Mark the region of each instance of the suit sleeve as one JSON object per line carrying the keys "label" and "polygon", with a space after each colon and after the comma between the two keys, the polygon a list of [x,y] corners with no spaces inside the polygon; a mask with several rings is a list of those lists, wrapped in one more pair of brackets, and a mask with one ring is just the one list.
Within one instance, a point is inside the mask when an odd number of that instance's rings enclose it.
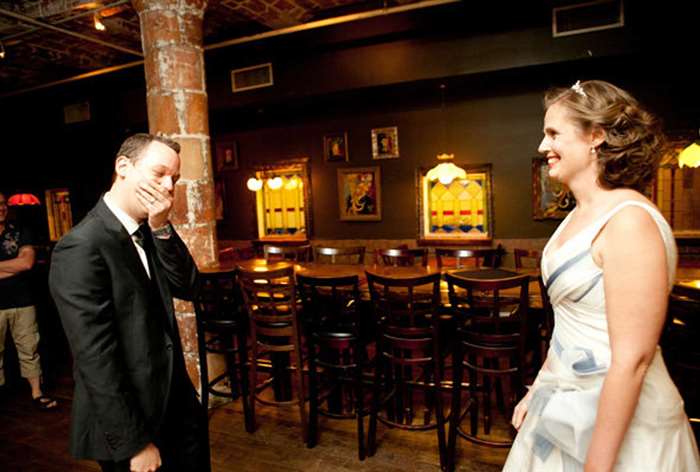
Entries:
{"label": "suit sleeve", "polygon": [[90,241],[82,240],[71,233],[57,245],[53,253],[49,279],[50,290],[55,302],[74,357],[75,370],[87,392],[91,410],[104,433],[105,442],[115,461],[130,459],[153,439],[146,428],[142,413],[133,389],[126,375],[116,331],[115,314],[110,275],[104,259]]}
{"label": "suit sleeve", "polygon": [[173,228],[172,233],[170,237],[166,239],[153,238],[156,249],[157,256],[163,268],[169,283],[172,294],[174,297],[185,300],[192,300],[193,298],[198,276],[198,271],[195,263],[186,245]]}

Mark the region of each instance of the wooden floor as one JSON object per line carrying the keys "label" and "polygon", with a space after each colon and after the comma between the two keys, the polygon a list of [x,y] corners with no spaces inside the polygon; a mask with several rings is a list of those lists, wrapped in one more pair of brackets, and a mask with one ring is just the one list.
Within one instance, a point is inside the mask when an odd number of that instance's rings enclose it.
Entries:
{"label": "wooden floor", "polygon": [[[440,471],[435,432],[406,432],[379,426],[378,433],[378,451],[374,457],[359,462],[357,455],[354,421],[321,418],[319,444],[313,449],[307,449],[302,442],[299,424],[294,410],[258,406],[258,428],[254,435],[244,432],[240,402],[220,405],[210,411],[210,439],[212,455],[212,468],[214,472],[234,471],[238,472],[274,470],[278,472],[349,471]],[[6,387],[0,402],[0,470],[9,472],[22,471],[50,472],[55,471],[85,472],[100,470],[94,462],[72,460],[67,451],[72,385],[69,377],[60,375],[50,393],[60,400],[59,411],[41,412],[34,409],[29,399],[29,387],[18,380]],[[458,471],[481,472],[500,471],[508,450],[481,447],[459,440]]]}

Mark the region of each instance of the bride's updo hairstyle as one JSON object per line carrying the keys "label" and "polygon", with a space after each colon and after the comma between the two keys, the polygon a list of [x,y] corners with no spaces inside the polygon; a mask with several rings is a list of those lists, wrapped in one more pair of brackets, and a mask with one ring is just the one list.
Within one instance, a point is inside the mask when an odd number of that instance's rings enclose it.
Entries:
{"label": "bride's updo hairstyle", "polygon": [[568,111],[568,116],[585,132],[599,127],[605,133],[605,140],[596,149],[599,166],[598,182],[605,189],[630,188],[644,193],[656,174],[663,151],[665,141],[659,120],[644,108],[627,92],[605,81],[593,81],[577,82],[570,88],[558,88],[550,90],[545,94],[544,103],[545,110],[556,103],[563,105]]}

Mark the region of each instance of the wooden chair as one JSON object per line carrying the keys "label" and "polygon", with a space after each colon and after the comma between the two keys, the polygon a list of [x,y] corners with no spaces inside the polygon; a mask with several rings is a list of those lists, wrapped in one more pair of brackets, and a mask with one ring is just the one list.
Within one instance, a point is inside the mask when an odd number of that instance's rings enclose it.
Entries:
{"label": "wooden chair", "polygon": [[384,265],[397,266],[410,266],[415,264],[416,258],[420,258],[422,267],[428,265],[428,248],[413,248],[411,249],[379,249],[375,251],[375,262],[378,264],[383,263]]}
{"label": "wooden chair", "polygon": [[541,253],[540,251],[515,248],[513,251],[515,264],[515,268],[518,269],[529,267],[539,268],[541,261]]}
{"label": "wooden chair", "polygon": [[346,248],[323,247],[318,247],[314,247],[314,261],[321,263],[329,263],[331,264],[342,263],[363,264],[365,255],[365,246],[345,247]]}
{"label": "wooden chair", "polygon": [[[239,282],[245,307],[249,317],[251,344],[250,378],[250,398],[253,429],[255,428],[255,402],[276,406],[298,406],[304,443],[308,437],[308,426],[303,377],[303,367],[301,329],[297,313],[296,292],[293,267],[286,267],[277,270],[262,272],[239,270]],[[289,368],[294,371],[296,399],[292,399],[292,392],[282,393],[275,398],[282,398],[274,401],[263,398],[257,393],[274,382],[283,390],[287,384],[286,374]],[[259,357],[270,354],[271,358],[273,377],[258,385],[257,377]],[[289,366],[289,357],[291,353],[293,365]]]}
{"label": "wooden chair", "polygon": [[494,268],[500,266],[500,246],[499,248],[477,249],[461,249],[439,248],[435,249],[437,263],[439,268],[448,267],[460,268],[481,267],[489,267]]}
{"label": "wooden chair", "polygon": [[[440,302],[440,291],[439,286],[441,277],[439,273],[415,278],[390,278],[366,273],[377,322],[375,369],[368,435],[368,455],[372,456],[376,450],[377,421],[392,427],[408,430],[419,430],[436,429],[441,467],[446,463],[445,421],[441,391],[443,372],[443,357],[440,350],[440,335],[438,310]],[[423,398],[422,414],[417,414],[416,403]]]}
{"label": "wooden chair", "polygon": [[[500,280],[480,279],[468,279],[447,273],[446,277],[450,299],[454,298],[458,290],[465,291],[469,307],[463,310],[456,302],[453,307],[457,323],[457,339],[453,347],[453,368],[452,401],[447,451],[449,470],[454,470],[456,443],[457,435],[478,444],[497,447],[509,447],[512,443],[512,439],[493,438],[491,434],[493,411],[491,397],[495,393],[504,423],[510,426],[511,409],[522,395],[524,388],[524,366],[527,325],[529,276],[525,275]],[[463,369],[467,369],[469,398],[466,409],[462,412],[462,392],[465,386],[462,381]],[[520,289],[517,297],[501,296],[501,290]],[[467,432],[460,426],[467,414],[470,418],[470,428]],[[475,298],[477,292],[490,295],[490,302]],[[478,431],[479,416],[483,416],[483,435]],[[505,408],[504,394],[507,390],[509,396],[508,409]]]}
{"label": "wooden chair", "polygon": [[[194,303],[197,323],[200,370],[202,382],[202,401],[205,411],[208,409],[209,394],[236,399],[240,396],[242,401],[246,431],[253,432],[253,426],[249,395],[249,384],[247,364],[247,321],[245,313],[241,306],[240,293],[235,282],[235,275],[232,271],[220,273],[201,273]],[[207,357],[208,352],[224,355],[226,370],[213,379],[209,379]],[[221,384],[228,379],[229,391],[221,390]]]}
{"label": "wooden chair", "polygon": [[289,260],[297,262],[308,262],[311,258],[311,245],[293,246],[285,246],[263,245],[263,251],[264,257],[267,261],[278,260]]}
{"label": "wooden chair", "polygon": [[697,316],[700,312],[700,300],[696,300],[677,293],[671,293],[669,300],[667,317],[660,343],[663,355],[670,374],[684,401],[686,413],[690,419],[696,438],[700,438],[700,348],[698,344],[698,339],[700,335],[700,320]]}
{"label": "wooden chair", "polygon": [[[363,368],[366,362],[366,350],[361,340],[360,331],[360,297],[358,276],[332,277],[317,277],[297,275],[298,290],[303,303],[308,357],[309,383],[309,432],[307,445],[310,449],[316,445],[318,432],[318,412],[333,418],[355,418],[357,423],[358,456],[361,461],[365,459]],[[327,408],[321,411],[320,406],[323,402],[327,402]],[[343,401],[349,396],[349,401]]]}

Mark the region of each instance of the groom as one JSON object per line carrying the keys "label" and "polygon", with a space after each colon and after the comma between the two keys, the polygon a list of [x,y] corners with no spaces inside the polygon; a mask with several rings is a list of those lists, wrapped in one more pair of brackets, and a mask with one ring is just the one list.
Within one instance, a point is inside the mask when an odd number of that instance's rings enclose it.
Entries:
{"label": "groom", "polygon": [[73,353],[75,386],[70,443],[74,457],[97,460],[104,471],[153,471],[162,465],[162,471],[208,471],[209,467],[206,418],[187,374],[171,297],[191,299],[198,273],[187,248],[167,220],[180,167],[179,144],[166,138],[145,134],[138,134],[125,139],[116,157],[113,184],[85,219],[58,243],[53,253],[50,275],[50,287]]}

